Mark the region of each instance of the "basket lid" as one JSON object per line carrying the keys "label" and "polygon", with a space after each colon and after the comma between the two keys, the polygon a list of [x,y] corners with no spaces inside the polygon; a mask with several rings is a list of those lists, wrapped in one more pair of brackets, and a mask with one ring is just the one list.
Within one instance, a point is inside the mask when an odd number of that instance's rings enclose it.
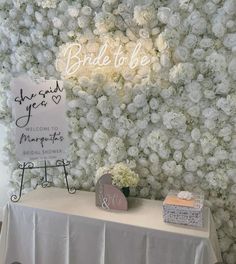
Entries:
{"label": "basket lid", "polygon": [[163,205],[170,205],[187,207],[199,209],[203,208],[204,196],[203,194],[192,193],[192,198],[188,200],[179,198],[178,195],[179,192],[177,191],[173,191],[173,190],[169,192],[163,203]]}

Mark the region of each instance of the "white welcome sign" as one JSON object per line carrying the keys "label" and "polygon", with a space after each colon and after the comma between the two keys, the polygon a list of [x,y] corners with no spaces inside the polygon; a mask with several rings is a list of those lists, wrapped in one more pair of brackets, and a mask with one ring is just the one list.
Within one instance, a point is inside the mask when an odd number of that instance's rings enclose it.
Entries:
{"label": "white welcome sign", "polygon": [[65,93],[62,81],[50,80],[41,81],[38,83],[33,82],[29,77],[21,76],[11,81],[11,88],[13,96],[13,110],[15,126],[15,134],[16,156],[19,161],[32,161],[37,160],[60,159],[65,158],[67,154],[68,144],[67,135],[68,131],[66,119],[65,100]]}

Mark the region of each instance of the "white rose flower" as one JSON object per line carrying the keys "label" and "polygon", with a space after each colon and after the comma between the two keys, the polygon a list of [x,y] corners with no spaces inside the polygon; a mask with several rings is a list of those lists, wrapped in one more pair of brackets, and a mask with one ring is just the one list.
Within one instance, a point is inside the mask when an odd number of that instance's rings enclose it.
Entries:
{"label": "white rose flower", "polygon": [[89,23],[89,18],[87,16],[81,15],[83,16],[78,17],[77,22],[79,27],[83,29],[87,27]]}
{"label": "white rose flower", "polygon": [[228,152],[225,150],[219,147],[215,149],[214,156],[215,156],[217,160],[224,160],[228,159]]}
{"label": "white rose flower", "polygon": [[149,159],[151,163],[159,164],[159,158],[157,154],[156,153],[152,153],[149,155]]}
{"label": "white rose flower", "polygon": [[89,16],[92,14],[92,10],[91,7],[87,6],[83,6],[81,9],[81,13],[84,15]]}
{"label": "white rose flower", "polygon": [[224,3],[223,8],[225,12],[229,15],[234,15],[236,12],[236,4],[234,0],[226,0]]}
{"label": "white rose flower", "polygon": [[231,138],[232,131],[232,127],[229,125],[219,130],[218,136],[224,138]]}
{"label": "white rose flower", "polygon": [[86,120],[87,118],[88,123],[95,124],[96,124],[97,121],[99,117],[100,116],[98,111],[94,108],[91,108],[86,115]]}
{"label": "white rose flower", "polygon": [[54,17],[52,21],[55,28],[62,28],[62,23],[61,19],[60,19],[56,17]]}
{"label": "white rose flower", "polygon": [[67,12],[68,10],[68,14],[72,17],[78,17],[80,10],[77,8],[73,6],[69,6]]}
{"label": "white rose flower", "polygon": [[96,8],[101,6],[103,1],[101,0],[89,0],[92,6],[92,7]]}
{"label": "white rose flower", "polygon": [[177,150],[173,153],[173,158],[178,164],[182,159],[182,152]]}
{"label": "white rose flower", "polygon": [[210,2],[206,2],[204,5],[204,10],[207,15],[211,15],[215,13],[217,9],[217,7],[214,3]]}
{"label": "white rose flower", "polygon": [[170,54],[167,52],[163,52],[160,57],[160,62],[162,66],[168,68],[166,67],[171,67],[172,63],[171,62]]}
{"label": "white rose flower", "polygon": [[202,49],[197,48],[196,50],[195,48],[192,54],[192,57],[197,60],[199,61],[203,59],[204,59],[205,55],[205,51]]}
{"label": "white rose flower", "polygon": [[167,7],[161,7],[158,9],[157,16],[157,17],[160,21],[161,22],[165,24],[167,24],[170,18],[171,14],[171,9]]}
{"label": "white rose flower", "polygon": [[78,100],[72,100],[68,102],[68,106],[71,108],[75,108],[79,107],[80,103],[80,101]]}
{"label": "white rose flower", "polygon": [[211,119],[215,120],[217,119],[219,114],[217,110],[215,108],[211,107],[207,108],[202,111],[203,116],[207,119]]}
{"label": "white rose flower", "polygon": [[[230,86],[230,82],[228,78],[228,75],[223,75],[225,76],[218,76],[214,79],[219,82],[216,85],[216,94],[226,94],[230,91],[231,87]],[[219,77],[219,81],[218,79]]]}
{"label": "white rose flower", "polygon": [[107,114],[111,112],[111,106],[109,102],[108,101],[106,96],[103,96],[99,98],[98,101],[97,107],[100,111],[103,114]]}
{"label": "white rose flower", "polygon": [[201,48],[205,48],[205,49],[210,47],[213,46],[214,42],[212,39],[208,38],[203,38],[200,42],[200,46]]}
{"label": "white rose flower", "polygon": [[104,0],[105,2],[111,5],[112,5],[116,4],[118,0]]}
{"label": "white rose flower", "polygon": [[234,102],[230,100],[232,99],[228,96],[227,98],[222,98],[218,99],[218,101],[216,103],[217,107],[222,110],[225,114],[230,116],[233,112],[233,107],[232,102]]}
{"label": "white rose flower", "polygon": [[233,184],[231,187],[231,192],[234,194],[236,194],[236,184]]}
{"label": "white rose flower", "polygon": [[161,52],[167,48],[168,46],[168,45],[164,37],[164,33],[160,33],[162,34],[159,34],[157,38],[156,37],[156,41],[155,44],[160,52]]}
{"label": "white rose flower", "polygon": [[176,62],[184,62],[188,60],[189,56],[189,52],[187,48],[179,46],[180,47],[177,47],[174,53],[174,55],[173,55]]}
{"label": "white rose flower", "polygon": [[194,128],[191,132],[191,136],[193,140],[197,142],[200,138],[201,137],[201,133],[199,129],[198,128]]}
{"label": "white rose flower", "polygon": [[212,31],[216,37],[221,38],[223,37],[226,31],[226,29],[222,23],[218,22],[216,24],[215,22],[212,26]]}
{"label": "white rose flower", "polygon": [[195,117],[199,117],[200,113],[200,109],[198,105],[195,105],[187,109],[188,114],[191,116]]}
{"label": "white rose flower", "polygon": [[150,35],[148,30],[143,28],[144,29],[140,29],[139,32],[139,36],[142,38],[147,39],[151,36]]}
{"label": "white rose flower", "polygon": [[198,39],[197,38],[194,34],[189,34],[189,36],[188,34],[184,40],[183,45],[187,47],[189,49],[191,49],[195,47],[197,43]]}
{"label": "white rose flower", "polygon": [[152,123],[154,123],[154,124],[159,122],[161,120],[161,116],[159,114],[155,113],[151,113],[151,118],[150,118]]}
{"label": "white rose flower", "polygon": [[155,9],[150,5],[145,5],[141,6],[137,5],[134,8],[134,14],[133,18],[136,23],[141,26],[146,25],[151,22],[151,21],[155,19],[156,15],[155,13]]}
{"label": "white rose flower", "polygon": [[176,150],[180,150],[185,147],[184,141],[182,141],[178,139],[173,138],[173,139],[170,140],[169,143],[171,147],[172,148]]}
{"label": "white rose flower", "polygon": [[199,18],[197,22],[196,20],[196,22],[192,24],[192,33],[195,34],[200,35],[205,33],[207,28],[207,21],[203,18]]}
{"label": "white rose flower", "polygon": [[181,21],[180,16],[177,12],[176,14],[171,15],[169,19],[168,24],[170,27],[174,28],[179,26]]}
{"label": "white rose flower", "polygon": [[147,102],[145,94],[139,94],[137,95],[136,95],[133,101],[135,106],[135,107],[140,108],[145,106],[146,104],[147,106]]}
{"label": "white rose flower", "polygon": [[190,83],[191,84],[186,85],[186,90],[187,90],[189,94],[188,95],[191,101],[195,103],[198,103],[202,97],[201,89],[201,85],[198,82],[194,81]]}
{"label": "white rose flower", "polygon": [[230,49],[232,48],[232,50],[234,46],[235,48],[236,42],[236,32],[235,34],[231,33],[233,34],[227,34],[224,39],[224,42],[223,42],[225,46],[226,47]]}
{"label": "white rose flower", "polygon": [[128,151],[128,155],[132,157],[137,157],[139,153],[139,149],[135,146],[133,146],[129,148]]}
{"label": "white rose flower", "polygon": [[152,98],[149,102],[149,105],[152,110],[157,110],[159,105],[159,104],[156,98]]}
{"label": "white rose flower", "polygon": [[111,30],[115,27],[115,17],[111,13],[107,13],[101,12],[99,13],[97,13],[95,17],[95,25],[97,30],[99,34],[102,34],[107,32]]}
{"label": "white rose flower", "polygon": [[186,10],[189,8],[190,0],[179,0],[179,4],[181,9]]}
{"label": "white rose flower", "polygon": [[185,182],[188,184],[193,184],[195,180],[195,178],[193,174],[191,173],[185,173],[183,177]]}
{"label": "white rose flower", "polygon": [[113,126],[113,123],[111,118],[104,118],[102,121],[102,123],[103,127],[107,129],[108,130],[112,130]]}
{"label": "white rose flower", "polygon": [[236,57],[233,57],[228,66],[228,71],[229,75],[233,78],[232,79],[236,81]]}
{"label": "white rose flower", "polygon": [[184,165],[186,170],[191,172],[195,172],[197,170],[198,166],[198,165],[196,161],[191,159],[188,159],[186,160]]}

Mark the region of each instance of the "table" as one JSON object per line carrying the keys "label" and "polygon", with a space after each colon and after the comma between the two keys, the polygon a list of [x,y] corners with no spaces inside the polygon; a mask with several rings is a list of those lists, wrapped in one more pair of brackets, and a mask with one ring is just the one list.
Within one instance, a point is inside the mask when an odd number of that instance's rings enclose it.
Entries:
{"label": "table", "polygon": [[195,228],[184,226],[164,223],[162,217],[162,202],[137,198],[129,198],[129,205],[130,209],[126,212],[111,212],[95,207],[95,193],[79,191],[75,194],[69,194],[65,189],[52,188],[41,188],[25,195],[19,203],[13,203],[9,202],[5,208],[2,232],[0,240],[0,264],[10,264],[17,262],[24,264],[212,264],[222,260],[221,259],[216,233],[209,208],[204,208],[204,228]]}

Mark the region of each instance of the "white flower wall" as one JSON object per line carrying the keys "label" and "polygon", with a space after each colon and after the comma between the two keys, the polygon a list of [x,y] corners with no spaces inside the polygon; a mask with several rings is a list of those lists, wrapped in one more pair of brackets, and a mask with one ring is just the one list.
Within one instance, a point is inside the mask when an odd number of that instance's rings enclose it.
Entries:
{"label": "white flower wall", "polygon": [[[130,43],[140,41],[144,50],[152,56],[152,63],[148,66],[138,69],[107,73],[86,72],[65,81],[67,95],[71,145],[70,154],[73,165],[70,170],[69,183],[83,189],[94,191],[94,178],[96,170],[101,166],[124,161],[141,176],[139,188],[131,190],[133,195],[155,199],[162,199],[170,189],[180,189],[199,192],[204,191],[206,204],[210,206],[215,220],[225,263],[235,264],[236,258],[236,4],[235,0],[181,0],[177,1],[139,0],[79,0],[75,1],[41,0],[0,0],[0,78],[1,106],[0,117],[9,129],[8,142],[5,148],[7,156],[6,162],[12,169],[11,185],[13,189],[18,188],[20,179],[14,152],[12,129],[11,104],[9,85],[12,76],[27,72],[31,77],[62,78],[55,67],[56,58],[65,44],[71,42],[77,42],[94,47],[103,37],[118,42],[128,49]],[[31,190],[36,184],[39,177],[44,172],[34,170],[26,175],[25,191]],[[55,170],[49,172],[55,185],[61,187],[65,186],[62,172]]]}

